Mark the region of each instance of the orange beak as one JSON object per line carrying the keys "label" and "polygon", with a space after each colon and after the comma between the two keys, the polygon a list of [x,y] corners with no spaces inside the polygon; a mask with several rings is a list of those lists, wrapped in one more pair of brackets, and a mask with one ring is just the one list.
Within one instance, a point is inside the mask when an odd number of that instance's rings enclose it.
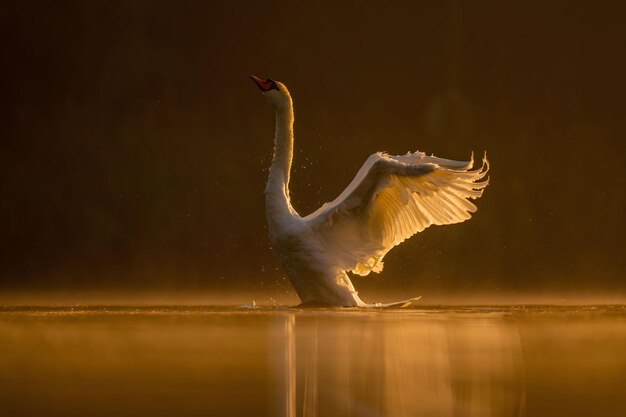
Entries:
{"label": "orange beak", "polygon": [[260,79],[260,78],[253,75],[250,75],[251,80],[252,79],[262,92],[266,92],[272,89],[278,89],[275,82],[269,79],[265,80]]}

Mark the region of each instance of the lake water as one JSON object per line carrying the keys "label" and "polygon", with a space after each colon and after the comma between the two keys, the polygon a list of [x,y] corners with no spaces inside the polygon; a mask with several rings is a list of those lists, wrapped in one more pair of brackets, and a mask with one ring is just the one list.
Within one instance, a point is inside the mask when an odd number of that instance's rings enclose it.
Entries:
{"label": "lake water", "polygon": [[480,416],[626,416],[626,305],[569,307],[545,306],[470,306],[433,306],[396,310],[192,307],[100,307],[68,308],[0,307],[0,416],[10,416]]}

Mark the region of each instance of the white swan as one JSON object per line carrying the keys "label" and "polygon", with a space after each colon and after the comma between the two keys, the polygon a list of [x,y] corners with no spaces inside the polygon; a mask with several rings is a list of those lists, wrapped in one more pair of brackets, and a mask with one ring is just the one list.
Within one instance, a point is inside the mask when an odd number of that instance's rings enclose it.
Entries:
{"label": "white swan", "polygon": [[276,126],[274,144],[274,155],[266,188],[266,212],[270,239],[292,284],[303,304],[341,306],[374,307],[403,305],[415,299],[389,304],[367,304],[360,299],[345,271],[364,276],[372,272],[382,272],[384,255],[392,248],[411,236],[431,225],[453,224],[466,221],[477,208],[469,199],[479,198],[488,183],[488,179],[480,181],[487,173],[489,166],[485,156],[481,168],[472,170],[473,159],[466,162],[443,159],[417,152],[399,156],[375,153],[367,159],[350,184],[337,198],[306,217],[301,217],[291,205],[288,188],[293,152],[293,125],[294,119],[292,99],[285,85],[270,79],[265,80],[250,76],[276,111]]}

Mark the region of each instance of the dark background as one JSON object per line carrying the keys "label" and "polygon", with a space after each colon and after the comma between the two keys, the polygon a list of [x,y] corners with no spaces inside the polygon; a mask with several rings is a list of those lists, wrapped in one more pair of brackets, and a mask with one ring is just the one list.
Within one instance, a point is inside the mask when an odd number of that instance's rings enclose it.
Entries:
{"label": "dark background", "polygon": [[418,150],[459,160],[486,150],[492,165],[491,182],[472,220],[456,226],[432,227],[388,253],[384,274],[354,281],[367,300],[380,288],[405,293],[572,293],[625,294],[626,257],[625,55],[626,25],[617,1],[445,1],[422,5],[417,2],[187,2],[186,1],[4,1],[0,6],[0,92],[0,289],[205,289],[209,291],[291,293],[266,238],[263,191],[272,149],[273,113],[247,75],[251,73],[283,81],[293,93],[296,115],[296,149],[291,188],[295,207],[303,216],[340,193],[369,154],[379,150],[396,153]]}

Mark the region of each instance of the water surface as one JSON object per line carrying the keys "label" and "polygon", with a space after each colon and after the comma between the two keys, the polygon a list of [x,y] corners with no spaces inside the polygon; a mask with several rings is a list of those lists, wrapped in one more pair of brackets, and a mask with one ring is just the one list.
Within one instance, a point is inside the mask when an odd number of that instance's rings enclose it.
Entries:
{"label": "water surface", "polygon": [[132,415],[229,416],[599,416],[626,415],[626,305],[599,306],[432,306],[398,310],[318,309],[179,306],[107,307],[0,307],[0,416]]}

